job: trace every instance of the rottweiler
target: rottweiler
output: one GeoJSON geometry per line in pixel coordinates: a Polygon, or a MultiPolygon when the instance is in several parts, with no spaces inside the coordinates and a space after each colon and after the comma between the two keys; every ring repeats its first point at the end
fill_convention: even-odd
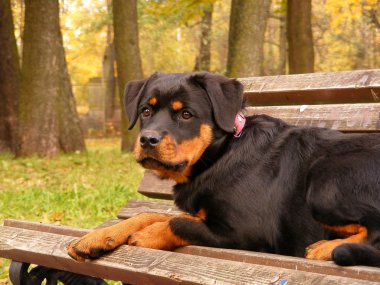
{"type": "Polygon", "coordinates": [[[140,131],[135,146],[135,157],[140,164],[164,179],[172,179],[177,182],[173,189],[174,203],[186,213],[177,216],[149,213],[141,214],[112,226],[94,231],[70,243],[68,247],[69,255],[79,261],[95,258],[123,244],[157,249],[170,250],[183,246],[194,245],[248,250],[303,257],[320,260],[331,260],[340,265],[367,265],[380,267],[380,135],[368,133],[345,134],[331,129],[292,126],[279,119],[264,115],[244,116],[243,85],[237,80],[206,72],[169,74],[156,73],[144,80],[128,82],[125,93],[125,110],[128,115],[131,129],[140,118],[140,131]]]}

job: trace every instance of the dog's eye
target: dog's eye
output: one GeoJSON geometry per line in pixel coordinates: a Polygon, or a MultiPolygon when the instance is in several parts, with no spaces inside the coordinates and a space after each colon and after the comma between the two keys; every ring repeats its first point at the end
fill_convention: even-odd
{"type": "Polygon", "coordinates": [[[151,111],[150,108],[145,107],[142,111],[142,113],[141,113],[143,117],[149,117],[151,115],[151,111]]]}
{"type": "Polygon", "coordinates": [[[193,115],[188,111],[183,111],[181,114],[182,119],[186,120],[190,119],[193,115]]]}

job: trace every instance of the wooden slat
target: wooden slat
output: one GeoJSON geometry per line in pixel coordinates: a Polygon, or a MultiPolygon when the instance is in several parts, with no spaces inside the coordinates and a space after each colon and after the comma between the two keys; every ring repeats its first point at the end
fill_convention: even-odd
{"type": "Polygon", "coordinates": [[[364,70],[337,72],[288,75],[271,76],[244,78],[239,79],[243,84],[245,88],[245,94],[249,102],[255,106],[272,105],[305,104],[317,104],[326,103],[330,104],[343,103],[359,103],[380,102],[380,69],[364,70]]]}
{"type": "Polygon", "coordinates": [[[194,246],[188,246],[176,250],[176,252],[223,259],[242,262],[265,265],[266,266],[272,266],[289,269],[323,274],[346,277],[372,281],[380,282],[380,268],[361,266],[343,267],[335,265],[333,262],[309,260],[302,258],[272,254],[248,251],[206,247],[194,246]]]}
{"type": "MultiPolygon", "coordinates": [[[[339,267],[329,263],[324,262],[312,261],[298,258],[252,252],[243,251],[192,246],[178,249],[177,252],[187,253],[191,254],[238,261],[242,261],[251,263],[275,266],[291,269],[295,269],[320,273],[364,279],[372,281],[380,281],[380,269],[370,268],[370,271],[362,271],[364,267],[339,267]]],[[[135,200],[131,200],[123,207],[118,215],[119,219],[126,219],[144,212],[150,212],[165,213],[170,209],[171,214],[178,214],[183,213],[170,201],[135,200]]],[[[115,223],[113,221],[110,225],[115,223]]]]}
{"type": "Polygon", "coordinates": [[[23,220],[9,219],[5,219],[4,222],[4,226],[18,228],[45,232],[76,237],[80,237],[87,233],[91,231],[91,230],[72,227],[61,225],[50,224],[46,224],[38,222],[23,220]]]}
{"type": "Polygon", "coordinates": [[[139,284],[178,284],[214,284],[220,282],[224,282],[236,284],[268,284],[277,276],[284,273],[290,284],[375,284],[380,281],[380,270],[375,268],[363,267],[342,268],[325,262],[308,261],[303,259],[278,256],[274,255],[263,262],[256,264],[255,260],[262,260],[266,254],[254,253],[256,257],[249,252],[228,250],[224,254],[222,249],[212,249],[197,247],[190,247],[183,249],[186,254],[161,251],[123,246],[116,250],[111,254],[94,261],[83,263],[77,263],[67,256],[65,247],[74,237],[56,234],[4,226],[0,228],[0,256],[15,260],[48,266],[54,268],[104,278],[139,284]],[[214,254],[220,257],[221,253],[236,259],[239,255],[244,257],[244,262],[225,260],[206,256],[214,254]],[[283,268],[289,261],[293,262],[292,269],[283,268]],[[198,251],[199,255],[195,257],[190,255],[190,251],[198,251]],[[322,271],[323,275],[313,272],[313,268],[322,271]],[[339,274],[346,277],[330,276],[324,274],[339,274]],[[282,267],[269,266],[273,262],[282,267]],[[350,275],[354,278],[345,278],[350,275]]]}
{"type": "Polygon", "coordinates": [[[153,172],[146,170],[139,186],[138,191],[139,193],[151,198],[164,199],[172,199],[172,187],[175,183],[173,181],[169,180],[164,180],[157,178],[157,176],[153,174],[153,172]]]}
{"type": "Polygon", "coordinates": [[[267,115],[279,118],[292,125],[301,126],[320,127],[329,128],[346,132],[360,132],[365,131],[367,132],[380,131],[380,103],[370,103],[366,104],[343,104],[321,105],[284,106],[256,107],[247,108],[247,115],[258,114],[267,114],[267,115]]]}
{"type": "MultiPolygon", "coordinates": [[[[147,213],[151,212],[155,213],[168,214],[175,215],[183,213],[176,207],[172,201],[163,201],[141,200],[133,199],[128,202],[127,205],[122,208],[117,216],[120,219],[127,219],[136,215],[143,213],[147,213]]],[[[167,190],[171,190],[168,187],[167,190]]]]}

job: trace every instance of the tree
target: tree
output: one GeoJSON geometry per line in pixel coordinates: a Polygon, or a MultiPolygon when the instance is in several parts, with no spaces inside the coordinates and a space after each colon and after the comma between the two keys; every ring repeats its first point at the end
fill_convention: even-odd
{"type": "Polygon", "coordinates": [[[241,77],[261,75],[262,71],[263,53],[264,38],[269,9],[271,2],[270,0],[253,0],[249,1],[243,0],[232,0],[230,19],[229,44],[227,68],[227,75],[231,77],[241,77]]]}
{"type": "Polygon", "coordinates": [[[19,87],[19,80],[20,72],[19,61],[14,31],[14,27],[10,2],[10,0],[2,0],[0,3],[0,81],[0,144],[0,152],[9,150],[14,151],[16,142],[17,106],[19,87]]]}
{"type": "Polygon", "coordinates": [[[311,0],[305,0],[301,1],[293,0],[288,0],[287,9],[287,30],[288,50],[289,72],[290,74],[301,73],[307,73],[314,72],[314,57],[313,38],[311,26],[311,0]]]}
{"type": "Polygon", "coordinates": [[[63,43],[62,33],[59,28],[58,41],[58,63],[59,85],[58,104],[56,112],[58,116],[59,132],[59,142],[60,150],[66,152],[85,151],[85,146],[83,134],[81,127],[79,118],[76,107],[76,103],[72,88],[70,77],[68,70],[63,43]]]}
{"type": "Polygon", "coordinates": [[[202,17],[200,25],[201,31],[199,53],[196,58],[196,61],[194,69],[196,71],[210,71],[211,49],[211,39],[212,19],[213,7],[213,3],[209,3],[204,9],[204,14],[202,17]]]}
{"type": "MultiPolygon", "coordinates": [[[[123,105],[124,89],[127,82],[136,79],[141,79],[143,75],[139,48],[137,14],[137,0],[113,0],[113,13],[114,35],[114,40],[116,55],[117,68],[119,92],[119,97],[122,107],[123,105]]],[[[128,120],[123,107],[122,110],[122,150],[127,151],[133,148],[136,135],[136,131],[128,132],[128,120]]]]}
{"type": "Polygon", "coordinates": [[[75,108],[75,102],[72,94],[70,81],[67,70],[59,24],[59,5],[58,0],[27,0],[25,4],[25,27],[24,36],[23,59],[21,74],[21,85],[19,105],[19,147],[16,154],[22,156],[36,154],[44,156],[56,155],[61,151],[69,151],[84,150],[84,142],[75,108]]]}
{"type": "MultiPolygon", "coordinates": [[[[103,58],[103,81],[105,88],[105,118],[106,122],[111,121],[114,115],[115,105],[115,71],[114,67],[115,59],[115,50],[113,40],[113,35],[112,22],[107,22],[107,44],[103,58]]],[[[112,1],[107,0],[107,10],[109,14],[112,14],[112,1]]]]}

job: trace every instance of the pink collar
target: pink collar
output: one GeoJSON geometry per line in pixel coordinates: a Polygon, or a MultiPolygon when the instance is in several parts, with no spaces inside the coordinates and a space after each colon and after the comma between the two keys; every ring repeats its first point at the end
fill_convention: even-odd
{"type": "Polygon", "coordinates": [[[240,137],[241,134],[246,122],[246,119],[242,112],[238,112],[235,118],[234,125],[235,126],[234,128],[235,134],[234,132],[234,137],[240,137]]]}

